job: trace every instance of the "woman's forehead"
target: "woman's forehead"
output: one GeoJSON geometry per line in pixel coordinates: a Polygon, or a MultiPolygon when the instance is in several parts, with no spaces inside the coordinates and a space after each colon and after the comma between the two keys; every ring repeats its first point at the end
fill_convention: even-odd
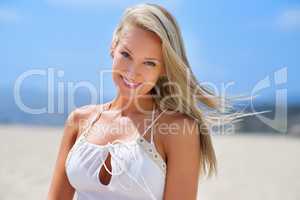
{"type": "Polygon", "coordinates": [[[121,46],[125,46],[131,50],[142,51],[154,51],[159,54],[160,52],[161,54],[161,43],[160,39],[156,34],[149,31],[144,30],[140,28],[132,28],[134,29],[125,30],[121,36],[120,41],[121,46]]]}
{"type": "Polygon", "coordinates": [[[133,42],[138,43],[142,42],[145,43],[152,43],[156,45],[160,46],[161,42],[160,38],[154,33],[150,31],[137,27],[127,27],[122,30],[121,39],[125,40],[129,42],[133,42]]]}

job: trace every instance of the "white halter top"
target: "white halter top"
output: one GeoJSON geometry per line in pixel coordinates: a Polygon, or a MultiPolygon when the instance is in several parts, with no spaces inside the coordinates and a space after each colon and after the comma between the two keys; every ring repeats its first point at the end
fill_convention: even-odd
{"type": "Polygon", "coordinates": [[[101,199],[108,200],[149,200],[162,200],[163,196],[166,176],[166,169],[167,165],[158,152],[153,141],[153,129],[151,129],[151,142],[148,142],[143,136],[152,126],[165,110],[160,113],[158,117],[154,120],[154,108],[152,112],[152,122],[142,135],[139,134],[135,139],[129,142],[123,142],[119,140],[117,143],[108,143],[104,145],[95,144],[87,140],[86,136],[89,132],[90,128],[101,114],[103,110],[102,108],[89,123],[86,129],[79,137],[69,152],[65,164],[66,173],[70,183],[75,189],[77,200],[97,200],[101,199]],[[110,180],[108,184],[103,184],[100,180],[100,172],[102,165],[111,176],[110,180]],[[107,167],[105,161],[108,155],[109,152],[111,156],[110,165],[111,163],[111,171],[107,167]]]}

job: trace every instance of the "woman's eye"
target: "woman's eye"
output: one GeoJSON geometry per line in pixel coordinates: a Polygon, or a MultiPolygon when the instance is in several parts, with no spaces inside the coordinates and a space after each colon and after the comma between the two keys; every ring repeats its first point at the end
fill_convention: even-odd
{"type": "Polygon", "coordinates": [[[123,51],[120,53],[126,58],[128,58],[130,56],[127,52],[123,51]]]}
{"type": "Polygon", "coordinates": [[[147,65],[154,66],[155,66],[157,65],[153,62],[148,61],[144,63],[147,65]]]}

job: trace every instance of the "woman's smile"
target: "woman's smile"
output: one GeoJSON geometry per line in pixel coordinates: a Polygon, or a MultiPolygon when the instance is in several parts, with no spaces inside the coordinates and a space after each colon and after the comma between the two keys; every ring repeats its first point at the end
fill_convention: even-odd
{"type": "Polygon", "coordinates": [[[141,85],[143,83],[136,83],[132,82],[125,77],[121,75],[120,76],[123,81],[124,85],[131,89],[134,89],[141,85]]]}

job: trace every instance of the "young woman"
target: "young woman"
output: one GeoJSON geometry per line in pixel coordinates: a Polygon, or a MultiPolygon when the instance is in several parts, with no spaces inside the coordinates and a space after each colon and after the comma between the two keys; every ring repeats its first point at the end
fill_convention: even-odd
{"type": "Polygon", "coordinates": [[[112,101],[97,105],[89,105],[78,108],[71,113],[66,122],[53,177],[48,194],[48,200],[72,200],[75,192],[80,200],[114,200],[118,199],[127,200],[141,199],[174,200],[197,200],[197,193],[199,177],[205,175],[212,175],[216,170],[216,159],[209,132],[206,118],[197,104],[201,103],[212,109],[217,109],[216,104],[210,93],[199,85],[191,70],[186,54],[180,30],[173,16],[162,7],[154,4],[140,4],[127,8],[122,18],[114,33],[111,48],[111,54],[113,61],[112,69],[113,79],[118,89],[117,95],[112,101]]]}

